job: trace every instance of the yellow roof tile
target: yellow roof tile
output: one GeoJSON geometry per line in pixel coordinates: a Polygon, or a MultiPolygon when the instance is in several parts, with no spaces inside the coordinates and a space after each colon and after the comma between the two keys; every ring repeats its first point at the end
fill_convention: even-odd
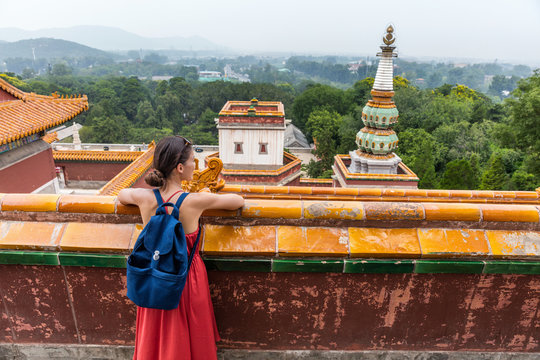
{"type": "Polygon", "coordinates": [[[106,151],[84,150],[55,150],[53,153],[53,157],[55,161],[81,161],[104,162],[130,162],[134,161],[144,153],[140,151],[106,151]]]}
{"type": "Polygon", "coordinates": [[[6,101],[0,103],[0,145],[8,143],[39,132],[59,125],[71,119],[88,108],[88,100],[86,95],[77,97],[65,98],[56,96],[47,96],[24,92],[16,88],[4,80],[0,78],[0,89],[12,95],[18,99],[6,101]]]}
{"type": "Polygon", "coordinates": [[[110,181],[99,190],[98,195],[117,195],[121,189],[128,188],[132,186],[152,165],[155,146],[153,141],[149,146],[148,150],[140,155],[139,157],[118,174],[110,181]]]}

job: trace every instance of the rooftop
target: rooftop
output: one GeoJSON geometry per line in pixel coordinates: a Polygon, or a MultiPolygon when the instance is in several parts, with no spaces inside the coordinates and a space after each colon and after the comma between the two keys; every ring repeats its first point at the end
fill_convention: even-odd
{"type": "Polygon", "coordinates": [[[5,95],[0,97],[5,100],[0,102],[0,145],[6,144],[40,132],[59,125],[71,119],[88,108],[88,100],[86,95],[74,97],[75,96],[67,97],[57,95],[47,96],[24,92],[18,89],[4,80],[0,78],[0,92],[5,95]]]}

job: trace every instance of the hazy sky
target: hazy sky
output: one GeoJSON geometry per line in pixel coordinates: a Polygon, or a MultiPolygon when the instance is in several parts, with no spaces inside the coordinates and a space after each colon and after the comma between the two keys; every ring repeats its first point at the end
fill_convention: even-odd
{"type": "Polygon", "coordinates": [[[376,54],[387,23],[395,25],[399,55],[407,56],[452,57],[510,60],[540,64],[540,0],[374,0],[367,1],[353,0],[278,0],[266,1],[250,0],[154,0],[150,1],[134,0],[51,1],[27,0],[23,1],[3,1],[2,12],[10,16],[2,16],[0,27],[16,27],[29,30],[80,25],[98,25],[113,26],[148,37],[188,36],[199,35],[218,44],[239,50],[258,51],[281,51],[301,53],[308,52],[330,54],[376,54]]]}

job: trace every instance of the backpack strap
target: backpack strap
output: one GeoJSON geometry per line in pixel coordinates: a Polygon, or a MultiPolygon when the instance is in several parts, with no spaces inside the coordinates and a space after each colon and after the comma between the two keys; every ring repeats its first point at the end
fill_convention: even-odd
{"type": "Polygon", "coordinates": [[[154,194],[156,198],[158,205],[158,207],[162,205],[163,203],[163,199],[159,191],[160,190],[156,188],[154,189],[153,190],[154,194]]]}
{"type": "Polygon", "coordinates": [[[196,252],[200,237],[201,231],[202,230],[200,225],[199,223],[197,238],[193,246],[190,255],[189,253],[188,266],[188,274],[195,252],[196,252]]]}
{"type": "Polygon", "coordinates": [[[179,197],[175,205],[176,207],[176,208],[180,209],[180,207],[184,200],[187,196],[190,193],[188,192],[183,192],[179,197]]]}

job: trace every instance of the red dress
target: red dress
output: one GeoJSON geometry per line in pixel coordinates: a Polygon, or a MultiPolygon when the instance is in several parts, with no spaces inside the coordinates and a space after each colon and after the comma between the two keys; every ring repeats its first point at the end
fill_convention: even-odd
{"type": "MultiPolygon", "coordinates": [[[[206,269],[197,247],[178,308],[171,310],[163,310],[138,307],[137,311],[135,348],[134,359],[143,360],[193,359],[199,360],[217,359],[215,342],[220,340],[215,320],[208,284],[206,269]]],[[[198,231],[186,235],[187,246],[190,251],[197,237],[198,231]]]]}

